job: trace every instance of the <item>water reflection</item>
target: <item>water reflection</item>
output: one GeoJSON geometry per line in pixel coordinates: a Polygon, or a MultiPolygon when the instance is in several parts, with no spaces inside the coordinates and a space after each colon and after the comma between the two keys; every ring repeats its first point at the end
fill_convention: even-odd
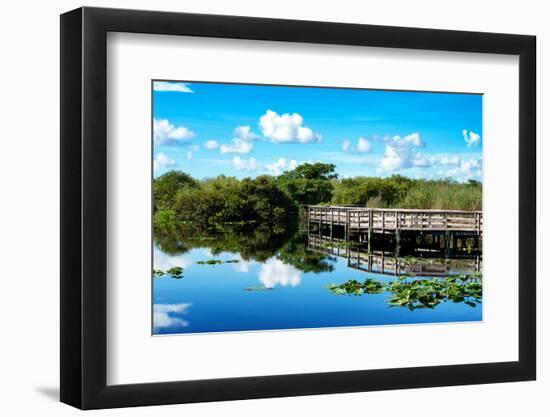
{"type": "Polygon", "coordinates": [[[168,327],[185,327],[189,326],[189,322],[180,317],[185,314],[191,305],[190,303],[181,303],[179,304],[153,304],[153,321],[155,330],[158,329],[168,327]]]}
{"type": "Polygon", "coordinates": [[[360,242],[342,242],[300,232],[296,229],[271,231],[265,230],[249,232],[234,230],[224,232],[177,230],[168,234],[156,235],[154,258],[155,269],[165,270],[176,266],[184,269],[181,279],[169,279],[169,274],[157,276],[154,280],[154,304],[153,311],[154,333],[182,333],[370,325],[464,321],[481,321],[482,284],[481,256],[459,256],[468,259],[453,259],[441,257],[436,253],[422,254],[426,257],[396,257],[391,253],[373,250],[371,254],[360,242]]]}
{"type": "Polygon", "coordinates": [[[423,254],[428,257],[396,257],[383,251],[368,252],[367,248],[353,242],[345,242],[341,240],[325,238],[309,234],[307,242],[309,250],[345,258],[348,267],[364,271],[364,272],[398,276],[403,275],[438,277],[445,277],[457,273],[472,273],[481,271],[482,263],[482,255],[476,254],[469,257],[457,257],[452,254],[445,258],[436,256],[444,256],[439,252],[423,254]]]}
{"type": "Polygon", "coordinates": [[[277,285],[294,287],[300,284],[301,280],[301,275],[299,270],[290,265],[284,263],[278,259],[268,259],[261,267],[258,276],[260,282],[267,288],[272,288],[277,285]]]}
{"type": "Polygon", "coordinates": [[[194,261],[183,253],[171,255],[162,251],[157,247],[155,246],[153,250],[153,257],[154,261],[155,269],[160,270],[167,270],[173,267],[180,267],[184,269],[191,265],[194,261]]]}
{"type": "Polygon", "coordinates": [[[251,261],[246,261],[241,259],[239,262],[233,265],[233,268],[236,272],[245,273],[249,272],[249,268],[252,263],[251,261]]]}

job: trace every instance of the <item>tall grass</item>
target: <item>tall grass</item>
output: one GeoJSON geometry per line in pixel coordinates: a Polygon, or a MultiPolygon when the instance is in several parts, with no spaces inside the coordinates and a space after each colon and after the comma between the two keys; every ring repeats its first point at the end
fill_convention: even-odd
{"type": "Polygon", "coordinates": [[[378,178],[374,177],[358,177],[333,182],[334,190],[332,204],[349,204],[377,208],[401,208],[424,209],[459,210],[482,210],[482,183],[475,181],[461,183],[451,180],[438,180],[408,179],[401,177],[378,178]]]}
{"type": "Polygon", "coordinates": [[[418,182],[409,189],[403,199],[398,205],[402,208],[429,209],[456,210],[482,210],[482,189],[481,185],[460,184],[440,181],[431,181],[429,182],[418,182]]]}

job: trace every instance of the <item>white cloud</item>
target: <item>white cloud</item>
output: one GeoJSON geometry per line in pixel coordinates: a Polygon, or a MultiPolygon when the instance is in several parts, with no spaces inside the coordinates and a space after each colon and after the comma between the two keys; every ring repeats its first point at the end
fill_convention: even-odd
{"type": "Polygon", "coordinates": [[[267,288],[272,288],[277,285],[294,287],[301,283],[301,272],[292,266],[284,264],[282,261],[272,258],[263,263],[258,274],[259,281],[267,288]]]}
{"type": "Polygon", "coordinates": [[[396,148],[392,146],[387,144],[384,157],[380,160],[379,165],[379,169],[387,171],[393,171],[401,169],[406,167],[408,156],[403,152],[399,152],[396,148]]]}
{"type": "Polygon", "coordinates": [[[414,155],[414,159],[412,161],[412,165],[416,167],[446,166],[452,165],[457,166],[460,164],[460,159],[458,156],[440,155],[425,155],[419,152],[414,155]]]}
{"type": "Polygon", "coordinates": [[[238,156],[233,156],[233,165],[235,169],[239,170],[264,172],[265,173],[276,176],[281,174],[283,172],[293,170],[300,164],[294,159],[289,160],[285,158],[280,158],[276,161],[272,163],[263,164],[258,161],[254,158],[244,159],[238,156]]]}
{"type": "Polygon", "coordinates": [[[261,166],[257,161],[255,158],[250,158],[247,160],[242,158],[238,156],[233,156],[233,164],[234,168],[238,170],[255,171],[259,170],[261,166]]]}
{"type": "Polygon", "coordinates": [[[356,148],[356,152],[361,153],[366,153],[370,151],[371,150],[371,146],[370,142],[366,139],[362,137],[361,136],[358,140],[358,142],[356,148]]]}
{"type": "Polygon", "coordinates": [[[158,81],[154,81],[154,91],[165,92],[176,92],[189,93],[193,93],[193,92],[186,83],[180,82],[172,82],[158,81]]]}
{"type": "Polygon", "coordinates": [[[222,154],[233,153],[246,154],[250,153],[253,148],[253,144],[242,139],[234,138],[230,144],[223,144],[219,147],[222,154]]]}
{"type": "Polygon", "coordinates": [[[421,139],[419,133],[413,133],[403,137],[396,135],[391,138],[386,140],[386,141],[391,143],[395,146],[404,147],[424,147],[425,143],[421,139]]]}
{"type": "Polygon", "coordinates": [[[271,110],[268,110],[260,119],[259,124],[264,137],[268,138],[277,143],[293,142],[302,143],[308,143],[321,140],[321,136],[313,132],[309,127],[303,126],[303,117],[297,113],[291,114],[287,113],[280,115],[271,110]]]}
{"type": "Polygon", "coordinates": [[[383,176],[389,175],[406,170],[406,175],[412,178],[437,179],[452,177],[455,181],[464,182],[470,179],[482,180],[482,157],[480,153],[460,153],[456,154],[440,153],[427,154],[419,150],[426,145],[417,133],[403,137],[396,136],[385,139],[386,148],[383,157],[372,162],[377,166],[377,172],[383,176]]]}
{"type": "Polygon", "coordinates": [[[220,146],[218,142],[215,140],[208,140],[208,141],[204,143],[204,147],[205,147],[208,149],[216,149],[220,146]]]}
{"type": "Polygon", "coordinates": [[[234,130],[233,134],[235,138],[238,138],[247,141],[252,141],[257,140],[261,137],[260,136],[252,132],[250,126],[246,125],[248,126],[237,126],[234,130]]]}
{"type": "Polygon", "coordinates": [[[460,160],[460,161],[457,167],[447,171],[446,176],[455,178],[460,181],[466,181],[470,179],[481,179],[482,175],[482,160],[481,156],[472,156],[469,158],[460,160]]]}
{"type": "Polygon", "coordinates": [[[475,132],[464,129],[462,132],[464,140],[465,140],[467,147],[477,146],[480,142],[481,140],[481,136],[475,132]]]}
{"type": "Polygon", "coordinates": [[[280,158],[274,163],[270,164],[266,164],[264,167],[268,174],[275,175],[275,176],[279,175],[285,171],[289,171],[293,170],[299,165],[297,161],[293,159],[288,161],[286,158],[280,158]]]}
{"type": "Polygon", "coordinates": [[[153,167],[155,172],[162,171],[172,167],[176,166],[176,162],[172,159],[163,153],[158,153],[153,162],[153,167]]]}
{"type": "MultiPolygon", "coordinates": [[[[223,144],[219,146],[222,154],[232,153],[247,154],[251,152],[253,148],[253,144],[251,142],[259,139],[259,135],[252,132],[250,126],[239,126],[234,129],[234,136],[230,143],[231,144],[223,144]]],[[[216,148],[219,144],[215,141],[208,141],[208,146],[212,149],[216,148]]]]}
{"type": "Polygon", "coordinates": [[[370,141],[362,137],[359,137],[355,146],[348,140],[344,140],[342,144],[342,150],[345,152],[352,152],[360,154],[368,153],[371,149],[371,145],[370,141]]]}
{"type": "Polygon", "coordinates": [[[190,326],[188,322],[180,317],[179,318],[176,314],[180,315],[185,314],[191,305],[190,303],[182,303],[178,304],[153,304],[153,325],[155,328],[172,327],[185,327],[190,326]]]}
{"type": "Polygon", "coordinates": [[[415,166],[415,161],[421,161],[422,155],[417,149],[425,146],[418,133],[413,133],[403,137],[397,135],[386,139],[385,153],[379,164],[379,170],[384,171],[395,171],[408,168],[415,166]]]}
{"type": "Polygon", "coordinates": [[[440,165],[459,165],[461,159],[457,156],[453,156],[441,155],[443,156],[439,156],[438,163],[440,165]]]}
{"type": "Polygon", "coordinates": [[[195,133],[190,130],[186,127],[182,126],[177,127],[165,119],[154,119],[154,124],[153,128],[154,134],[154,141],[155,145],[177,145],[186,143],[186,140],[194,137],[195,133]]]}
{"type": "Polygon", "coordinates": [[[187,159],[190,160],[193,158],[193,153],[197,151],[199,148],[199,146],[195,144],[189,147],[189,151],[186,154],[187,159]]]}

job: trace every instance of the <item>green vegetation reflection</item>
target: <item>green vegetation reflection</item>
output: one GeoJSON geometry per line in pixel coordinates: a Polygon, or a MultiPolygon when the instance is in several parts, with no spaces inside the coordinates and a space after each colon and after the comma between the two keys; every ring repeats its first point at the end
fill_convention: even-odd
{"type": "Polygon", "coordinates": [[[153,272],[153,276],[156,277],[170,276],[170,277],[175,279],[179,279],[183,278],[183,273],[184,269],[183,268],[178,266],[174,266],[165,271],[160,269],[154,269],[153,272]]]}

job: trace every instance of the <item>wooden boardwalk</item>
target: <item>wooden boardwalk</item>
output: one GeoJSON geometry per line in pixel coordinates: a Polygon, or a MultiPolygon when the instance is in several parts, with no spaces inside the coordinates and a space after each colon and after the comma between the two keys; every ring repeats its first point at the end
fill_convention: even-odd
{"type": "Polygon", "coordinates": [[[351,231],[381,233],[401,231],[407,231],[470,232],[481,235],[483,227],[483,216],[481,211],[433,210],[399,209],[386,209],[340,206],[306,206],[308,221],[326,225],[340,225],[351,231]]]}
{"type": "Polygon", "coordinates": [[[327,206],[311,205],[303,207],[307,214],[307,228],[310,235],[314,232],[319,236],[324,236],[330,239],[341,238],[346,242],[351,240],[361,243],[367,242],[367,252],[372,253],[372,242],[381,236],[393,245],[395,253],[399,256],[403,249],[408,250],[414,245],[414,241],[419,239],[422,243],[426,237],[430,237],[432,250],[443,250],[448,254],[451,250],[455,251],[466,243],[470,248],[475,247],[479,252],[483,229],[483,215],[481,211],[435,210],[397,209],[386,209],[343,206],[327,206]]]}

